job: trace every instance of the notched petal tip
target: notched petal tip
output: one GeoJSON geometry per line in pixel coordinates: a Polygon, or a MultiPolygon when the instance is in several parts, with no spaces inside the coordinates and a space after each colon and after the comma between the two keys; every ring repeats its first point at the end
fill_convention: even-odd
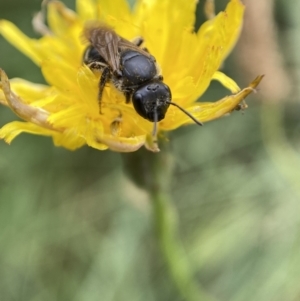
{"type": "MultiPolygon", "coordinates": [[[[258,76],[250,83],[249,87],[254,89],[256,88],[264,77],[266,75],[260,75],[258,76]]],[[[257,92],[255,90],[253,91],[257,92]]]]}
{"type": "Polygon", "coordinates": [[[38,11],[33,17],[32,22],[32,26],[35,32],[41,35],[42,36],[52,36],[53,34],[52,32],[46,24],[45,21],[44,11],[38,11]]]}
{"type": "MultiPolygon", "coordinates": [[[[253,93],[257,93],[257,90],[255,89],[259,84],[264,77],[264,75],[259,75],[250,83],[248,87],[244,88],[243,90],[236,94],[231,96],[235,97],[235,100],[239,102],[235,108],[232,109],[235,110],[237,106],[238,110],[239,110],[239,107],[238,107],[241,101],[243,101],[249,94],[253,92],[253,93]]],[[[247,108],[247,105],[246,106],[247,108]]]]}
{"type": "MultiPolygon", "coordinates": [[[[256,92],[256,88],[264,77],[264,75],[260,75],[253,80],[249,85],[249,86],[243,89],[239,92],[235,94],[225,97],[215,102],[200,103],[189,108],[188,111],[192,113],[196,117],[203,122],[207,122],[221,117],[230,113],[235,110],[242,110],[247,108],[247,104],[243,102],[246,97],[253,92],[256,92]]],[[[181,124],[191,123],[191,120],[187,119],[181,124]]]]}
{"type": "Polygon", "coordinates": [[[215,103],[216,105],[209,120],[212,120],[220,117],[235,110],[237,110],[246,109],[247,107],[246,103],[241,104],[241,102],[243,102],[247,96],[253,92],[255,93],[257,92],[255,88],[258,86],[262,79],[263,79],[264,75],[260,75],[255,78],[249,85],[249,86],[245,88],[238,93],[224,98],[215,103]]]}

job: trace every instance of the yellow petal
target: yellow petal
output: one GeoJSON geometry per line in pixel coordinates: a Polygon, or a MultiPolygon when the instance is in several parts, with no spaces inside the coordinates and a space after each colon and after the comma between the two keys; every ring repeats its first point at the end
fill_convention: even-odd
{"type": "Polygon", "coordinates": [[[57,133],[52,136],[55,146],[60,146],[70,150],[74,150],[79,148],[86,144],[85,139],[79,136],[76,130],[72,128],[71,129],[67,129],[62,133],[57,133]]]}
{"type": "Polygon", "coordinates": [[[224,48],[224,53],[222,59],[224,60],[235,45],[239,37],[242,28],[243,22],[243,18],[245,7],[241,1],[239,0],[231,0],[227,6],[225,11],[224,14],[228,16],[228,17],[231,21],[230,22],[226,22],[225,27],[224,36],[225,34],[227,36],[227,40],[226,44],[224,48]]]}
{"type": "MultiPolygon", "coordinates": [[[[132,138],[117,137],[106,135],[103,136],[95,139],[93,145],[91,145],[92,147],[97,148],[95,144],[99,141],[100,142],[104,143],[109,148],[114,151],[121,152],[132,152],[137,150],[145,144],[146,137],[145,135],[141,136],[137,136],[132,138]]],[[[90,145],[89,142],[88,145],[90,145]]]]}
{"type": "MultiPolygon", "coordinates": [[[[83,66],[79,68],[77,75],[77,82],[80,89],[79,94],[81,98],[85,102],[91,113],[99,114],[99,105],[97,100],[98,96],[98,92],[99,88],[98,89],[99,78],[95,76],[95,75],[87,66],[83,66]]],[[[107,89],[104,89],[103,97],[107,97],[107,89]]]]}
{"type": "Polygon", "coordinates": [[[85,108],[81,105],[83,104],[78,103],[80,104],[75,104],[65,109],[61,109],[56,112],[57,113],[53,113],[48,117],[47,121],[51,124],[56,126],[54,127],[60,129],[74,128],[78,129],[79,128],[84,128],[86,123],[86,116],[81,114],[83,110],[84,112],[85,108]]]}
{"type": "Polygon", "coordinates": [[[213,76],[212,79],[217,80],[225,87],[231,91],[233,93],[237,93],[241,90],[234,80],[230,78],[226,75],[223,73],[219,71],[216,71],[213,76]]]}
{"type": "Polygon", "coordinates": [[[220,35],[223,42],[222,49],[222,60],[224,60],[229,52],[235,44],[240,34],[243,23],[243,16],[245,7],[240,0],[231,0],[226,7],[225,11],[219,13],[214,19],[204,22],[199,29],[198,34],[199,40],[204,39],[211,39],[214,34],[217,33],[220,35]]]}
{"type": "Polygon", "coordinates": [[[41,66],[42,72],[47,82],[51,85],[58,88],[63,91],[68,91],[74,94],[78,93],[78,88],[76,84],[77,71],[77,67],[69,63],[64,60],[58,60],[54,57],[48,59],[43,61],[41,66]]]}
{"type": "Polygon", "coordinates": [[[29,38],[20,31],[14,24],[10,22],[5,20],[1,20],[0,23],[0,32],[5,38],[8,41],[15,47],[25,54],[26,55],[35,63],[39,65],[41,61],[41,57],[40,53],[36,50],[36,47],[38,43],[38,40],[31,39],[29,38]]]}
{"type": "Polygon", "coordinates": [[[244,6],[242,4],[239,0],[232,0],[227,6],[225,12],[220,12],[215,18],[204,23],[200,28],[197,34],[198,41],[197,42],[197,46],[191,58],[196,60],[192,64],[198,68],[193,68],[193,74],[195,79],[197,79],[197,87],[194,91],[194,94],[192,98],[196,99],[203,94],[209,85],[212,77],[219,68],[222,62],[238,37],[242,26],[244,6]]]}
{"type": "Polygon", "coordinates": [[[125,0],[119,0],[109,1],[95,0],[97,8],[96,13],[97,11],[97,19],[106,23],[114,28],[118,34],[125,38],[129,39],[129,40],[135,37],[132,30],[136,25],[132,20],[130,9],[128,2],[125,0]]]}
{"type": "Polygon", "coordinates": [[[48,17],[47,19],[52,32],[56,34],[54,35],[61,36],[65,36],[69,34],[71,27],[75,25],[77,21],[77,15],[71,10],[65,7],[64,4],[58,1],[49,2],[49,3],[47,7],[48,11],[48,17]]]}
{"type": "Polygon", "coordinates": [[[182,46],[181,36],[185,31],[192,32],[195,20],[195,13],[197,1],[193,0],[185,1],[187,0],[165,1],[154,1],[140,0],[134,10],[134,14],[133,19],[139,22],[141,27],[141,34],[145,39],[147,46],[152,54],[153,53],[160,65],[162,65],[163,71],[168,73],[167,67],[173,64],[177,61],[178,57],[177,56],[179,51],[182,46]]]}
{"type": "Polygon", "coordinates": [[[0,129],[0,139],[4,139],[6,143],[10,144],[12,140],[16,138],[19,134],[23,133],[27,133],[46,136],[50,136],[54,134],[56,132],[50,131],[52,130],[45,129],[39,126],[29,122],[25,122],[15,121],[7,124],[0,129]]]}
{"type": "Polygon", "coordinates": [[[51,93],[52,88],[46,85],[33,83],[23,79],[17,78],[15,78],[10,80],[11,88],[14,92],[28,103],[38,100],[45,97],[45,95],[51,93]]]}
{"type": "Polygon", "coordinates": [[[96,5],[94,0],[77,0],[76,3],[76,10],[80,18],[86,21],[87,20],[93,20],[97,19],[97,10],[96,5]]]}
{"type": "Polygon", "coordinates": [[[107,21],[113,21],[114,19],[118,20],[127,19],[131,16],[130,9],[128,2],[125,0],[118,0],[110,1],[96,0],[98,8],[98,17],[100,20],[107,21]]]}

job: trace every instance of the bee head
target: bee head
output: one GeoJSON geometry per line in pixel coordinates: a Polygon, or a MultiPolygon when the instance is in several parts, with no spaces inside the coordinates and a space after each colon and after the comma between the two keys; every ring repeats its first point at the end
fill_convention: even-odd
{"type": "Polygon", "coordinates": [[[171,92],[168,86],[162,82],[157,80],[152,81],[147,83],[140,87],[133,93],[132,98],[133,105],[137,113],[144,118],[148,120],[153,122],[157,122],[164,119],[166,113],[171,101],[171,92]]]}

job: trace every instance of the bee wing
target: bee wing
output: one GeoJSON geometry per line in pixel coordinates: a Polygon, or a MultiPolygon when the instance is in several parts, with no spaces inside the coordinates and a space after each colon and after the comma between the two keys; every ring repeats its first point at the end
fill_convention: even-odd
{"type": "Polygon", "coordinates": [[[103,58],[107,64],[111,67],[113,72],[119,71],[120,60],[119,59],[119,49],[118,45],[121,38],[110,28],[105,26],[97,27],[86,28],[84,34],[91,44],[96,48],[99,53],[103,58]]]}
{"type": "Polygon", "coordinates": [[[119,45],[119,48],[121,51],[130,49],[131,50],[136,51],[148,57],[153,58],[153,56],[148,52],[144,50],[140,47],[136,45],[130,41],[123,38],[121,38],[118,45],[119,45]]]}
{"type": "Polygon", "coordinates": [[[106,63],[110,66],[113,72],[118,72],[120,68],[120,52],[130,49],[131,50],[139,52],[148,57],[154,59],[152,55],[146,51],[139,47],[133,43],[121,37],[110,27],[101,23],[92,23],[84,29],[84,35],[88,40],[96,49],[102,57],[106,63]]]}

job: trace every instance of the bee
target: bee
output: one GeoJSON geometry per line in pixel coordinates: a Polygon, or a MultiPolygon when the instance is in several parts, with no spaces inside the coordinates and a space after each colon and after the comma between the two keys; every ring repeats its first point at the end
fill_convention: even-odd
{"type": "Polygon", "coordinates": [[[188,112],[177,104],[171,101],[172,97],[170,88],[163,82],[163,77],[160,73],[156,60],[146,49],[141,47],[144,41],[143,38],[137,38],[132,42],[121,37],[110,27],[104,24],[95,24],[84,29],[84,35],[90,44],[86,49],[83,56],[83,63],[87,65],[92,70],[99,70],[101,74],[99,85],[98,99],[100,114],[101,112],[101,103],[103,93],[106,83],[112,83],[118,90],[124,94],[126,103],[132,103],[137,113],[142,117],[154,123],[153,135],[156,136],[156,131],[157,123],[165,118],[166,113],[170,105],[176,106],[196,123],[201,126],[203,124],[199,121],[188,112]]]}

